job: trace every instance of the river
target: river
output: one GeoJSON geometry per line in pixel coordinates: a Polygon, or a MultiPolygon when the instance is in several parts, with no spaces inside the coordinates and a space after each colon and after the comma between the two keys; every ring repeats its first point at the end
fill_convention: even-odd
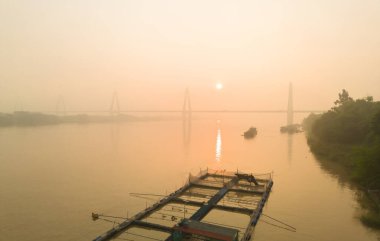
{"type": "MultiPolygon", "coordinates": [[[[254,241],[300,241],[315,240],[380,241],[380,234],[362,225],[358,217],[361,207],[357,204],[355,190],[324,170],[309,150],[304,133],[290,135],[279,133],[279,127],[286,122],[286,115],[279,113],[239,113],[205,114],[194,115],[190,123],[179,120],[145,121],[117,123],[67,124],[36,127],[9,127],[0,129],[0,240],[14,241],[91,240],[114,225],[105,221],[91,221],[91,212],[120,216],[130,216],[149,205],[145,200],[130,196],[130,192],[165,194],[179,188],[185,182],[189,172],[195,174],[202,168],[236,170],[259,173],[274,172],[274,185],[268,202],[264,209],[265,214],[285,222],[297,228],[297,232],[290,232],[269,224],[275,222],[263,216],[256,227],[254,241]],[[251,126],[257,127],[259,133],[254,139],[246,140],[240,134],[251,126]]],[[[297,114],[294,120],[301,121],[306,114],[297,114]]]]}

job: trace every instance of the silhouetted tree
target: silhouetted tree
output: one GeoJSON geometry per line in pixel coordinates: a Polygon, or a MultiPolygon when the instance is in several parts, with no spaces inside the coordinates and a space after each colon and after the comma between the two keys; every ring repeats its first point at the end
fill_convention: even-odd
{"type": "MultiPolygon", "coordinates": [[[[312,152],[322,159],[328,161],[335,161],[346,167],[347,173],[358,183],[367,190],[380,190],[380,101],[373,102],[373,97],[369,96],[361,99],[353,100],[345,89],[343,89],[331,110],[318,116],[312,115],[305,119],[304,124],[310,128],[305,128],[308,133],[308,143],[312,152]]],[[[370,208],[370,212],[361,219],[372,226],[380,227],[380,206],[375,205],[370,208]]],[[[365,204],[365,207],[371,207],[365,204]]]]}
{"type": "Polygon", "coordinates": [[[334,104],[340,106],[338,105],[342,105],[348,102],[353,101],[353,100],[349,95],[348,91],[344,89],[343,88],[342,93],[339,93],[339,99],[334,102],[334,104]]]}

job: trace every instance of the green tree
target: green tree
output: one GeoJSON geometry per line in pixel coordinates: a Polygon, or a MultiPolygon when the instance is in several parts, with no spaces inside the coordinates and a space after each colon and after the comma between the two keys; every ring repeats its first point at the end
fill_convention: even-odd
{"type": "Polygon", "coordinates": [[[353,100],[349,95],[348,91],[344,89],[342,89],[342,93],[339,93],[339,99],[334,102],[334,104],[340,106],[338,105],[342,105],[348,102],[353,101],[353,100]]]}
{"type": "Polygon", "coordinates": [[[380,136],[380,111],[378,111],[374,116],[372,120],[371,126],[373,131],[375,134],[380,136]]]}

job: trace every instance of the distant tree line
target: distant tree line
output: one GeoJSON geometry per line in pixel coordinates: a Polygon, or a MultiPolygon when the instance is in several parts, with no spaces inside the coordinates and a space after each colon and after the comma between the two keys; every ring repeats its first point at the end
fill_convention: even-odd
{"type": "Polygon", "coordinates": [[[142,120],[142,118],[138,118],[133,116],[120,114],[119,115],[103,116],[92,116],[84,114],[74,115],[68,115],[62,116],[47,114],[37,112],[17,111],[13,113],[0,113],[0,127],[13,126],[31,126],[52,125],[66,123],[86,123],[118,121],[133,121],[142,120]]]}
{"type": "MultiPolygon", "coordinates": [[[[343,165],[352,179],[366,190],[380,193],[380,101],[374,102],[372,97],[369,96],[365,98],[355,100],[349,96],[348,92],[343,89],[333,107],[327,112],[319,115],[311,114],[303,121],[304,128],[307,132],[308,143],[312,152],[318,157],[328,161],[332,161],[343,165]]],[[[371,214],[363,218],[367,223],[380,228],[380,215],[379,204],[373,205],[371,214]]]]}

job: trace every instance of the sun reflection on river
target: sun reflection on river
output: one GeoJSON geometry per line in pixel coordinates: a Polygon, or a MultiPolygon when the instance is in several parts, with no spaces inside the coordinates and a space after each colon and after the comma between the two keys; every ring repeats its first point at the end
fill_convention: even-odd
{"type": "MultiPolygon", "coordinates": [[[[221,130],[219,126],[218,127],[216,141],[216,161],[219,162],[220,162],[221,158],[222,145],[221,130]]],[[[219,121],[218,122],[219,124],[219,121]]]]}

